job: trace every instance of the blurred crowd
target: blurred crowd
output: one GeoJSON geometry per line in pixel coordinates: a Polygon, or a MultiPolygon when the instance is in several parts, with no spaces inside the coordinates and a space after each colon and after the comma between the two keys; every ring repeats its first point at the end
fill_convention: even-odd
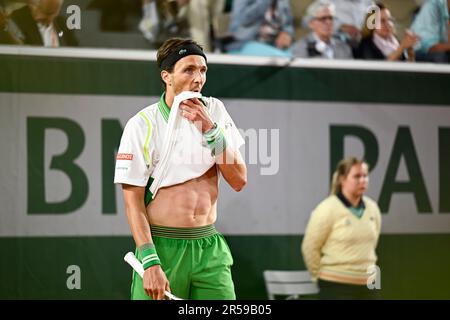
{"type": "MultiPolygon", "coordinates": [[[[227,53],[231,54],[332,59],[364,59],[369,60],[449,62],[450,52],[449,14],[450,0],[430,0],[418,1],[418,6],[411,14],[410,23],[399,36],[396,20],[387,4],[370,0],[320,0],[310,1],[300,21],[297,22],[292,0],[86,0],[83,9],[100,11],[98,23],[102,31],[119,34],[132,29],[151,48],[156,48],[166,39],[174,36],[191,38],[202,45],[207,52],[227,53]],[[299,27],[307,31],[300,37],[296,31],[299,27]]],[[[69,46],[85,46],[77,37],[77,30],[71,29],[67,22],[68,13],[62,10],[64,4],[63,0],[0,0],[0,44],[17,45],[34,45],[50,47],[69,46]]]]}

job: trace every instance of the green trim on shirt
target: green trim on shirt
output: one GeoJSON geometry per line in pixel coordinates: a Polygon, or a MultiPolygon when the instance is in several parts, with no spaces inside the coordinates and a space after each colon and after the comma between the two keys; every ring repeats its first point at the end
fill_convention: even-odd
{"type": "Polygon", "coordinates": [[[146,115],[142,112],[140,112],[139,115],[143,118],[147,125],[147,133],[145,141],[143,148],[145,161],[147,165],[150,165],[150,160],[148,151],[147,146],[149,142],[152,132],[151,124],[149,120],[146,115]]]}
{"type": "Polygon", "coordinates": [[[169,117],[170,113],[170,109],[167,105],[165,101],[165,92],[163,92],[161,96],[158,104],[158,108],[166,122],[168,122],[169,117]]]}
{"type": "Polygon", "coordinates": [[[154,180],[153,176],[152,178],[151,176],[148,181],[145,189],[144,200],[145,207],[147,207],[153,199],[153,194],[150,190],[150,187],[154,180]]]}
{"type": "MultiPolygon", "coordinates": [[[[158,107],[162,115],[166,122],[168,122],[170,111],[171,110],[167,105],[165,101],[165,92],[163,92],[158,103],[158,107]]],[[[201,97],[200,100],[204,105],[206,107],[207,107],[207,103],[205,98],[201,97]]]]}

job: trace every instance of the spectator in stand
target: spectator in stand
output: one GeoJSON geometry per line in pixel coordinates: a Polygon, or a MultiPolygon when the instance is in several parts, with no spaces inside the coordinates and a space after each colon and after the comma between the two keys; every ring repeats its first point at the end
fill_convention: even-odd
{"type": "Polygon", "coordinates": [[[289,0],[234,0],[233,2],[229,32],[233,37],[233,41],[226,46],[226,49],[229,53],[240,54],[279,56],[291,56],[289,49],[293,41],[294,35],[294,27],[292,14],[289,0]]]}
{"type": "Polygon", "coordinates": [[[19,44],[23,44],[21,40],[15,35],[16,33],[14,28],[17,28],[14,24],[9,18],[9,16],[3,6],[3,2],[0,2],[0,44],[6,44],[10,45],[19,44]]]}
{"type": "Polygon", "coordinates": [[[350,44],[353,49],[357,48],[361,39],[361,31],[365,16],[370,9],[375,3],[371,0],[330,0],[335,6],[336,10],[335,31],[341,36],[341,40],[343,40],[350,44]]]}
{"type": "Polygon", "coordinates": [[[188,23],[186,17],[186,8],[183,0],[142,0],[142,7],[143,15],[139,25],[139,29],[143,34],[145,38],[157,48],[168,39],[174,36],[184,38],[189,37],[188,23]]]}
{"type": "Polygon", "coordinates": [[[142,0],[143,16],[139,28],[147,40],[158,46],[171,37],[191,38],[196,42],[203,47],[206,52],[211,52],[214,48],[214,36],[218,29],[218,20],[220,15],[224,10],[225,4],[225,0],[142,0]]]}
{"type": "Polygon", "coordinates": [[[210,52],[214,49],[213,46],[214,38],[218,31],[219,27],[219,16],[224,12],[225,4],[225,0],[177,0],[185,3],[187,6],[187,19],[191,38],[203,47],[205,51],[210,52]]]}
{"type": "Polygon", "coordinates": [[[27,5],[13,12],[11,18],[20,31],[18,37],[25,45],[33,45],[49,47],[72,46],[78,46],[78,42],[73,32],[66,27],[66,22],[65,18],[59,15],[63,0],[28,0],[27,5]]]}
{"type": "Polygon", "coordinates": [[[450,0],[429,0],[424,3],[419,12],[416,16],[411,27],[412,31],[416,33],[420,37],[420,41],[415,49],[416,51],[416,60],[443,63],[450,63],[450,37],[449,18],[450,0]]]}
{"type": "Polygon", "coordinates": [[[293,55],[297,57],[312,58],[339,59],[353,59],[352,51],[349,45],[337,38],[333,37],[333,28],[335,9],[334,5],[327,0],[317,0],[310,5],[307,9],[305,18],[312,32],[302,39],[294,43],[292,47],[293,55]]]}
{"type": "MultiPolygon", "coordinates": [[[[370,60],[385,60],[392,61],[403,60],[414,61],[415,57],[413,47],[419,40],[418,36],[407,29],[402,40],[399,42],[395,34],[395,20],[392,16],[389,9],[383,3],[376,3],[380,10],[380,25],[373,28],[369,28],[369,23],[365,23],[362,33],[363,37],[357,53],[358,58],[370,60]]],[[[371,15],[369,12],[365,20],[369,20],[371,15]]]]}

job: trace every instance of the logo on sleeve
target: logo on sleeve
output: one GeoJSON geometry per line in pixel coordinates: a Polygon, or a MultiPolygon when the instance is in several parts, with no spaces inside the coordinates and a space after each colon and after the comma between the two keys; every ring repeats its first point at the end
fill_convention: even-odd
{"type": "Polygon", "coordinates": [[[116,157],[117,160],[133,160],[133,154],[123,153],[118,153],[116,157]]]}

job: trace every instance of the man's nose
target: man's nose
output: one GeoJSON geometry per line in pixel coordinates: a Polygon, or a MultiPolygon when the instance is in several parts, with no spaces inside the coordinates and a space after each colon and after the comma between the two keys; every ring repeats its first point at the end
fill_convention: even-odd
{"type": "Polygon", "coordinates": [[[198,71],[194,73],[194,81],[200,83],[203,81],[203,77],[201,71],[198,71]]]}

